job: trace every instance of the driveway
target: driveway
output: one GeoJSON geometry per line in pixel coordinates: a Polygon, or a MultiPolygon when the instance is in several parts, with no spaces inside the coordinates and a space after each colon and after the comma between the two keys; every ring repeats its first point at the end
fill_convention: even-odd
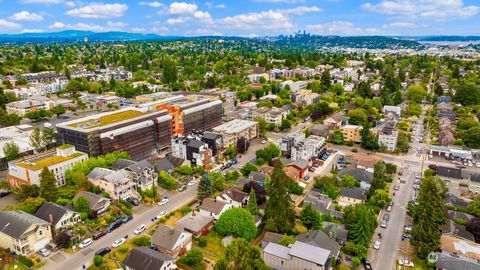
{"type": "Polygon", "coordinates": [[[162,211],[171,212],[184,206],[196,199],[198,184],[194,185],[196,186],[189,187],[183,192],[172,191],[168,193],[169,201],[166,205],[160,206],[156,205],[148,206],[139,206],[134,209],[134,219],[118,228],[107,235],[93,242],[88,248],[78,251],[73,254],[68,254],[61,251],[52,255],[46,260],[46,264],[42,269],[52,270],[65,269],[82,269],[83,265],[88,267],[93,261],[94,253],[99,249],[105,247],[111,247],[112,242],[125,236],[126,235],[133,236],[133,232],[139,225],[144,224],[148,226],[152,225],[153,223],[151,219],[162,211]]]}

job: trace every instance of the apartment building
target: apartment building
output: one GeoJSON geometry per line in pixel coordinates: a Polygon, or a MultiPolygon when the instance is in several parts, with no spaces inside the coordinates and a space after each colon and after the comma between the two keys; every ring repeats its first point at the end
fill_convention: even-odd
{"type": "Polygon", "coordinates": [[[236,119],[213,128],[213,131],[218,133],[222,135],[223,139],[223,143],[225,148],[231,146],[237,147],[237,143],[240,138],[244,138],[248,141],[252,140],[259,137],[259,123],[254,121],[245,120],[239,119],[236,119]]]}
{"type": "Polygon", "coordinates": [[[0,211],[0,247],[3,249],[8,249],[13,252],[26,256],[34,253],[45,247],[52,239],[52,233],[49,223],[37,217],[22,211],[0,211]]]}
{"type": "Polygon", "coordinates": [[[9,183],[12,188],[17,189],[24,185],[40,184],[40,175],[44,167],[49,169],[54,174],[57,181],[57,186],[62,186],[66,184],[65,171],[74,166],[74,165],[87,159],[88,155],[85,153],[77,151],[73,145],[60,145],[55,151],[51,151],[23,158],[9,162],[9,168],[7,178],[9,183]]]}
{"type": "Polygon", "coordinates": [[[164,149],[170,146],[172,132],[171,127],[172,118],[166,110],[154,111],[150,111],[146,109],[134,108],[125,108],[117,111],[102,113],[71,121],[62,123],[57,125],[57,143],[74,145],[80,151],[87,153],[91,156],[96,156],[115,151],[127,151],[133,160],[141,160],[156,154],[156,149],[164,149]]]}
{"type": "Polygon", "coordinates": [[[305,133],[301,132],[296,132],[294,133],[290,133],[285,136],[285,137],[280,139],[277,143],[277,144],[282,152],[283,155],[289,157],[291,154],[293,146],[296,145],[302,141],[305,140],[305,133]]]}
{"type": "Polygon", "coordinates": [[[131,178],[131,175],[127,172],[123,170],[118,171],[114,171],[107,169],[98,167],[93,170],[87,175],[88,180],[95,186],[99,187],[102,191],[107,192],[112,200],[118,200],[130,198],[132,197],[139,198],[139,196],[136,191],[136,185],[131,178]]]}
{"type": "Polygon", "coordinates": [[[387,151],[391,151],[391,152],[395,151],[397,143],[398,137],[398,131],[392,129],[387,127],[386,126],[378,136],[378,141],[379,145],[385,147],[387,151]]]}
{"type": "Polygon", "coordinates": [[[340,129],[343,135],[343,137],[345,142],[349,142],[360,143],[361,141],[361,131],[363,128],[362,126],[354,125],[346,125],[340,128],[340,129]]]}
{"type": "Polygon", "coordinates": [[[325,147],[326,146],[326,142],[325,138],[319,137],[313,135],[293,146],[291,150],[291,160],[295,161],[298,160],[310,160],[315,157],[318,157],[325,147]]]}
{"type": "Polygon", "coordinates": [[[17,101],[9,103],[5,105],[7,114],[16,114],[19,116],[24,116],[25,114],[39,110],[46,110],[48,109],[47,104],[41,101],[31,100],[19,100],[21,101],[17,101]]]}
{"type": "Polygon", "coordinates": [[[180,158],[185,160],[189,160],[193,165],[198,166],[205,166],[212,161],[213,157],[212,149],[209,148],[209,144],[201,140],[201,137],[191,135],[186,137],[184,136],[177,136],[172,139],[172,156],[176,158],[180,158]]]}

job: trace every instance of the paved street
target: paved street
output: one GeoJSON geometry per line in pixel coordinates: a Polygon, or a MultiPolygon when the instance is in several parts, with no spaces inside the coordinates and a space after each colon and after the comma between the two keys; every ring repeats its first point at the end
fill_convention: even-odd
{"type": "Polygon", "coordinates": [[[148,207],[146,206],[139,206],[134,211],[134,219],[127,223],[121,226],[117,229],[96,241],[88,247],[79,251],[74,254],[68,254],[61,251],[52,255],[47,259],[46,264],[42,269],[52,270],[65,269],[82,269],[83,264],[87,266],[93,262],[94,253],[99,249],[105,247],[110,247],[114,241],[123,237],[129,234],[129,238],[134,237],[133,231],[140,225],[145,224],[149,227],[152,223],[151,219],[162,211],[172,211],[178,209],[192,201],[196,198],[198,183],[194,186],[189,188],[183,192],[179,192],[173,191],[167,194],[169,201],[166,205],[162,206],[154,205],[148,207]]]}

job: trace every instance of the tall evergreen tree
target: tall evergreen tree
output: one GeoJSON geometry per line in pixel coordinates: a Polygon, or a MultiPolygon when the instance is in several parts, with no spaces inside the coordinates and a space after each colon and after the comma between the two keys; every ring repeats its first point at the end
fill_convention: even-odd
{"type": "Polygon", "coordinates": [[[331,75],[329,70],[328,69],[322,74],[320,82],[320,88],[322,92],[326,92],[330,89],[331,85],[331,75]]]}
{"type": "Polygon", "coordinates": [[[280,161],[275,167],[269,184],[267,188],[267,196],[268,196],[265,216],[275,228],[269,228],[281,233],[289,233],[294,226],[295,222],[295,214],[293,202],[289,194],[287,182],[288,178],[283,171],[280,161]]]}
{"type": "Polygon", "coordinates": [[[356,244],[360,244],[366,246],[370,243],[372,235],[374,232],[377,225],[376,219],[375,215],[369,207],[365,205],[359,205],[355,207],[355,221],[352,226],[351,230],[349,232],[349,236],[356,244]]]}
{"type": "Polygon", "coordinates": [[[319,212],[313,208],[312,204],[308,203],[302,210],[300,214],[300,218],[302,223],[307,229],[312,230],[317,230],[321,228],[321,216],[319,212]]]}
{"type": "Polygon", "coordinates": [[[248,201],[247,206],[247,208],[251,214],[255,216],[258,212],[257,201],[255,190],[252,188],[250,192],[248,201]]]}
{"type": "Polygon", "coordinates": [[[57,182],[55,177],[53,173],[46,167],[45,166],[40,174],[40,196],[44,198],[47,201],[54,202],[56,201],[58,197],[58,193],[57,182]]]}
{"type": "Polygon", "coordinates": [[[201,198],[205,198],[210,196],[213,192],[213,182],[211,178],[209,177],[208,173],[204,172],[202,175],[199,185],[198,190],[198,196],[201,198]]]}

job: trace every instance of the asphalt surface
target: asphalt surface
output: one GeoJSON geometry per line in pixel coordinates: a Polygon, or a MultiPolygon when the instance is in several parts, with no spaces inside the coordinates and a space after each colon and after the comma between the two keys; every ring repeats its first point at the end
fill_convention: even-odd
{"type": "Polygon", "coordinates": [[[65,269],[83,269],[84,264],[87,267],[93,263],[93,259],[95,252],[101,248],[110,247],[115,240],[122,238],[126,235],[130,238],[136,236],[132,233],[136,228],[142,224],[149,226],[153,224],[151,219],[157,215],[162,211],[170,212],[178,209],[196,199],[197,194],[198,182],[195,186],[189,187],[185,191],[181,192],[172,191],[167,194],[169,201],[166,205],[160,206],[156,205],[148,206],[139,206],[134,209],[133,220],[121,226],[117,229],[106,235],[98,240],[95,240],[91,245],[84,249],[78,250],[73,254],[64,253],[63,251],[59,251],[49,256],[46,261],[46,265],[42,269],[52,270],[65,269]]]}

